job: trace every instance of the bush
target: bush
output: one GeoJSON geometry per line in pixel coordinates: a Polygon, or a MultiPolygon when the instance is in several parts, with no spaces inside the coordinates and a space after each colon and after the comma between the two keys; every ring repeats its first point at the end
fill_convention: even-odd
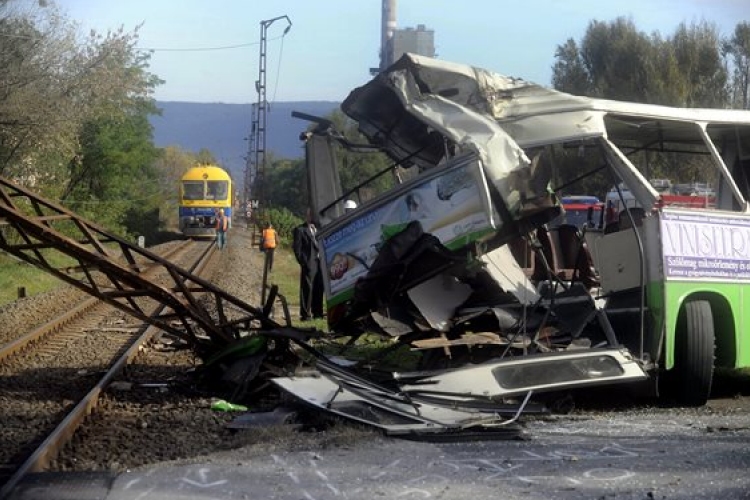
{"type": "Polygon", "coordinates": [[[271,222],[284,245],[290,245],[292,240],[292,230],[304,221],[285,208],[281,208],[270,208],[262,212],[259,216],[257,222],[260,228],[263,228],[267,222],[271,222]]]}

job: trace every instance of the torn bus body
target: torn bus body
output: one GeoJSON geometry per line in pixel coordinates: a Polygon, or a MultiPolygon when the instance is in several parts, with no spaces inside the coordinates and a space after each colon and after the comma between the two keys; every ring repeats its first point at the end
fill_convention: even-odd
{"type": "MultiPolygon", "coordinates": [[[[750,112],[685,109],[592,99],[570,95],[476,68],[409,54],[347,97],[341,107],[373,145],[396,162],[388,171],[396,180],[393,189],[378,194],[365,183],[344,192],[334,154],[341,141],[329,123],[321,123],[306,136],[311,203],[317,218],[330,328],[341,335],[377,331],[424,353],[419,371],[390,375],[392,393],[455,407],[510,400],[531,393],[647,380],[683,404],[703,404],[710,393],[714,364],[733,367],[750,364],[749,354],[737,348],[739,335],[730,317],[748,308],[747,300],[716,281],[741,285],[750,275],[711,273],[700,245],[726,249],[719,265],[729,266],[736,257],[750,265],[750,246],[727,244],[732,238],[743,239],[747,210],[747,179],[750,112]],[[584,186],[614,187],[622,200],[622,211],[606,224],[562,225],[560,196],[584,194],[584,186]],[[690,164],[707,184],[716,188],[711,203],[676,205],[648,181],[652,168],[690,164]],[[734,236],[714,233],[721,223],[738,233],[734,236]],[[359,204],[355,211],[344,213],[343,204],[351,198],[359,204]],[[626,204],[620,185],[635,202],[626,204]],[[697,234],[689,221],[701,224],[697,234]]],[[[325,401],[331,386],[323,383],[313,398],[315,384],[287,379],[281,387],[307,400],[325,401]]]]}

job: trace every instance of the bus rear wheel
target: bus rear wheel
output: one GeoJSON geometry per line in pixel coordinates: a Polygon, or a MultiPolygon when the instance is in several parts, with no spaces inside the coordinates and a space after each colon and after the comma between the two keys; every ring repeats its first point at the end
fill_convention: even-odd
{"type": "Polygon", "coordinates": [[[711,307],[709,302],[704,300],[692,300],[685,303],[678,317],[676,328],[674,355],[674,367],[670,376],[674,399],[680,404],[690,406],[700,406],[705,404],[710,396],[714,369],[715,334],[711,307]]]}

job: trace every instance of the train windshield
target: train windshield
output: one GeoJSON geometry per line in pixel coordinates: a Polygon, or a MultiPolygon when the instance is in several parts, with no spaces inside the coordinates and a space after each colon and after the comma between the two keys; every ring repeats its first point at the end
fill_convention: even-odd
{"type": "Polygon", "coordinates": [[[188,200],[200,200],[204,199],[204,181],[185,181],[182,183],[183,189],[183,199],[188,200]]]}
{"type": "Polygon", "coordinates": [[[228,196],[228,181],[207,181],[207,194],[206,198],[214,200],[226,200],[228,196]]]}

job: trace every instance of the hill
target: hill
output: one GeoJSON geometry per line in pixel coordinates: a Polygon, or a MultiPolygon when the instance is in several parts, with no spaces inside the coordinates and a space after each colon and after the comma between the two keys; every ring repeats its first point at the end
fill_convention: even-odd
{"type": "MultiPolygon", "coordinates": [[[[246,139],[250,134],[253,118],[251,104],[200,103],[186,102],[158,101],[157,105],[163,114],[151,118],[151,123],[154,129],[154,142],[158,147],[177,146],[185,150],[196,152],[204,148],[210,150],[221,163],[230,169],[235,177],[243,174],[245,166],[244,158],[248,152],[248,143],[246,139]]],[[[279,158],[302,158],[304,153],[298,135],[308,127],[308,122],[291,117],[291,111],[297,111],[318,116],[326,116],[339,107],[339,102],[322,101],[274,102],[267,113],[266,147],[267,153],[279,158]]]]}

